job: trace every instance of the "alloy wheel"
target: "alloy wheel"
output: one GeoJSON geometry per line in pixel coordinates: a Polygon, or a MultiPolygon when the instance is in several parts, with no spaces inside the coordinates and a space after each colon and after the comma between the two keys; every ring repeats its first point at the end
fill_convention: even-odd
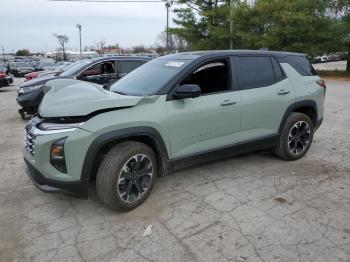
{"type": "Polygon", "coordinates": [[[120,172],[118,179],[117,186],[118,190],[118,194],[121,200],[127,203],[133,203],[139,200],[148,190],[151,184],[153,173],[153,167],[152,162],[150,157],[144,154],[138,154],[128,159],[123,166],[120,172]]]}
{"type": "Polygon", "coordinates": [[[290,130],[288,137],[288,148],[291,154],[297,155],[303,153],[307,147],[310,142],[310,127],[307,122],[303,121],[298,121],[298,122],[294,124],[290,130]]]}

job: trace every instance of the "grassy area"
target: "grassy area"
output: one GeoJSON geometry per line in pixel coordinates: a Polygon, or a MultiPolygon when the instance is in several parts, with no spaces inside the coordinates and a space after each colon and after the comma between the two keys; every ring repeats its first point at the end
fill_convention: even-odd
{"type": "Polygon", "coordinates": [[[330,76],[335,76],[350,77],[350,72],[338,70],[316,70],[318,75],[321,76],[325,76],[325,77],[327,76],[332,77],[330,76]]]}

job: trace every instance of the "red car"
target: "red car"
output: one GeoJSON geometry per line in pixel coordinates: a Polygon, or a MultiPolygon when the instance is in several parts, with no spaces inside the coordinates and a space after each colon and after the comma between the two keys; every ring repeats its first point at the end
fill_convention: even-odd
{"type": "Polygon", "coordinates": [[[36,72],[32,72],[25,75],[25,81],[27,81],[35,78],[39,76],[38,75],[42,72],[44,71],[34,71],[36,72]]]}
{"type": "Polygon", "coordinates": [[[5,67],[1,65],[0,66],[0,87],[8,86],[9,84],[13,83],[13,79],[9,76],[7,75],[7,71],[5,67]]]}

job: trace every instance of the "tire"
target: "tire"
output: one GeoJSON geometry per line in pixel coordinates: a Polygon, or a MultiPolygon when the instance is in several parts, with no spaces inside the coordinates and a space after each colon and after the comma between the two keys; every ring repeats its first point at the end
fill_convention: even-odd
{"type": "Polygon", "coordinates": [[[117,144],[108,151],[101,163],[99,167],[96,179],[96,189],[97,195],[101,201],[107,205],[111,209],[119,211],[128,211],[133,209],[140,205],[147,198],[151,191],[158,173],[158,165],[156,156],[153,150],[145,144],[134,141],[127,141],[117,144]]]}
{"type": "Polygon", "coordinates": [[[307,152],[312,144],[314,131],[314,125],[309,116],[305,115],[305,114],[293,112],[287,119],[285,124],[280,135],[278,145],[274,150],[277,155],[281,158],[288,161],[295,160],[302,158],[307,152]]]}

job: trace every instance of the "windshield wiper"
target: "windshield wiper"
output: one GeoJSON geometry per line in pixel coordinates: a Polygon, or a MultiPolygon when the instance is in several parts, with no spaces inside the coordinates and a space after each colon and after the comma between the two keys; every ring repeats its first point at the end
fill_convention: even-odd
{"type": "Polygon", "coordinates": [[[125,95],[127,94],[116,90],[114,91],[112,91],[112,92],[123,95],[125,95]]]}

